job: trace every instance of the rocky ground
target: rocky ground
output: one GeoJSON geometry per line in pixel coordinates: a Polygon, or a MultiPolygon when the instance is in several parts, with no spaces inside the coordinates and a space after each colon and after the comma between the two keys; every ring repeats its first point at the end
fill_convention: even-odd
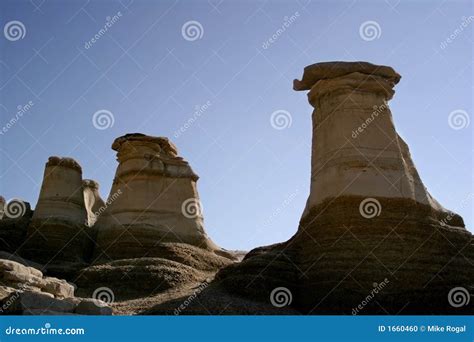
{"type": "Polygon", "coordinates": [[[0,313],[4,314],[19,315],[67,315],[71,314],[86,315],[108,315],[112,314],[112,310],[106,303],[94,298],[81,298],[74,295],[75,290],[74,286],[65,280],[46,276],[37,268],[32,267],[33,263],[25,262],[20,258],[2,253],[2,256],[7,258],[16,259],[17,261],[6,259],[0,259],[0,313]]]}

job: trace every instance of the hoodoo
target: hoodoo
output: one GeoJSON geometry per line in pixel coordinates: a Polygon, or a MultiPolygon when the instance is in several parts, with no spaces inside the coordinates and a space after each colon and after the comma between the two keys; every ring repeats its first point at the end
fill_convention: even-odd
{"type": "Polygon", "coordinates": [[[220,250],[213,244],[204,231],[201,207],[196,186],[197,176],[186,161],[179,157],[176,147],[166,138],[148,136],[136,133],[122,136],[113,141],[112,148],[117,152],[118,166],[105,211],[100,215],[96,224],[98,232],[97,239],[96,258],[115,259],[149,257],[163,254],[156,246],[160,243],[172,242],[184,243],[210,250],[220,250]]]}
{"type": "Polygon", "coordinates": [[[292,294],[294,307],[305,313],[382,313],[458,313],[471,311],[474,303],[460,308],[452,306],[452,289],[462,287],[467,292],[474,288],[474,254],[473,235],[466,230],[461,217],[443,208],[428,192],[423,184],[411,158],[407,145],[397,134],[388,104],[394,93],[393,88],[401,78],[392,68],[363,62],[331,62],[316,64],[306,67],[301,81],[295,80],[294,90],[309,90],[308,99],[314,110],[312,114],[313,130],[310,194],[297,233],[287,242],[256,249],[250,252],[242,263],[229,266],[217,275],[229,291],[253,298],[268,301],[271,291],[278,287],[286,287],[292,294]]]}
{"type": "Polygon", "coordinates": [[[87,240],[85,233],[87,214],[84,202],[81,167],[73,158],[50,157],[46,165],[39,197],[31,222],[28,228],[27,235],[22,251],[24,257],[47,264],[66,261],[73,262],[82,262],[84,257],[85,244],[87,240]]]}
{"type": "Polygon", "coordinates": [[[402,198],[429,206],[439,213],[448,213],[428,193],[420,178],[412,161],[406,144],[396,132],[388,102],[394,95],[393,86],[402,78],[391,67],[379,66],[364,62],[344,63],[340,62],[314,64],[305,68],[302,81],[294,80],[294,90],[309,90],[308,97],[310,104],[315,108],[312,114],[313,132],[310,194],[305,213],[325,200],[342,196],[362,196],[396,198],[402,198]]]}

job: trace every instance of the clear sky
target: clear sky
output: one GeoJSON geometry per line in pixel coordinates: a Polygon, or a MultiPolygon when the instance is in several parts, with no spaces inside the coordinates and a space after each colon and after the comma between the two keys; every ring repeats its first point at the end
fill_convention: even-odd
{"type": "Polygon", "coordinates": [[[198,187],[203,204],[206,230],[216,243],[230,249],[245,249],[286,240],[295,232],[309,192],[310,170],[311,112],[305,93],[292,91],[292,79],[301,77],[304,66],[318,62],[337,60],[362,60],[394,67],[403,77],[390,104],[397,129],[407,142],[425,185],[444,206],[460,213],[471,231],[473,226],[472,122],[473,106],[472,50],[474,21],[471,1],[229,1],[170,1],[2,0],[0,4],[1,27],[18,20],[22,25],[6,30],[0,38],[0,125],[4,127],[17,115],[18,107],[27,108],[17,121],[0,134],[0,192],[5,198],[22,198],[36,205],[46,160],[52,155],[73,157],[82,165],[84,178],[92,178],[100,182],[102,198],[107,198],[117,164],[111,145],[115,137],[131,132],[170,137],[200,177],[198,187]],[[271,114],[280,109],[291,114],[291,124],[276,130],[271,124],[271,114]],[[93,123],[93,115],[102,109],[114,122],[93,123]],[[196,107],[207,107],[195,115],[196,107]],[[99,33],[108,23],[107,32],[99,33]]]}

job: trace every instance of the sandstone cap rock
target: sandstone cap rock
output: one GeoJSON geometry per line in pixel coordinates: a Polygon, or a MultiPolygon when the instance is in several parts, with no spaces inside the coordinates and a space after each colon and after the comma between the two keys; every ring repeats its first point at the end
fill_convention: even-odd
{"type": "Polygon", "coordinates": [[[119,151],[124,143],[128,141],[136,141],[154,144],[158,146],[166,153],[173,156],[177,156],[178,153],[177,148],[168,138],[164,137],[160,137],[150,136],[140,133],[130,133],[119,137],[115,139],[112,145],[112,150],[119,151]]]}
{"type": "Polygon", "coordinates": [[[298,91],[311,89],[314,84],[320,80],[340,77],[349,74],[357,72],[363,74],[382,77],[390,81],[393,85],[398,83],[400,81],[401,77],[394,69],[388,66],[377,65],[367,62],[355,62],[336,61],[332,62],[323,62],[310,65],[304,68],[303,76],[301,81],[296,79],[293,81],[293,89],[298,91]]]}
{"type": "Polygon", "coordinates": [[[74,159],[69,157],[65,157],[51,156],[46,164],[47,168],[49,166],[61,166],[70,168],[78,170],[82,172],[82,169],[79,163],[74,159]]]}
{"type": "Polygon", "coordinates": [[[97,190],[99,189],[99,183],[97,181],[90,179],[83,179],[82,183],[84,188],[89,188],[97,190]]]}

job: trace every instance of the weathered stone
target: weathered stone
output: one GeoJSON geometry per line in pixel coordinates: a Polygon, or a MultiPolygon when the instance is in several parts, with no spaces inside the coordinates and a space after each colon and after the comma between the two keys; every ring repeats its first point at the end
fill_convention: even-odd
{"type": "Polygon", "coordinates": [[[66,298],[74,296],[74,287],[66,281],[64,280],[52,277],[47,277],[43,279],[41,287],[42,291],[50,293],[59,298],[66,298]]]}
{"type": "Polygon", "coordinates": [[[464,313],[473,312],[473,303],[457,309],[448,304],[448,292],[455,287],[474,288],[474,237],[465,228],[461,217],[443,208],[426,190],[410,156],[407,145],[396,132],[387,102],[395,94],[392,88],[401,77],[390,68],[363,63],[334,62],[318,64],[307,67],[302,81],[295,81],[294,88],[298,90],[310,90],[308,97],[313,107],[313,137],[310,194],[297,233],[287,242],[254,250],[248,253],[243,262],[224,268],[216,277],[229,292],[268,302],[272,289],[282,286],[290,290],[293,296],[292,306],[301,312],[309,314],[339,313],[352,314],[374,289],[375,284],[384,283],[384,287],[373,300],[366,302],[359,313],[372,314],[421,314],[464,313]]]}
{"type": "Polygon", "coordinates": [[[365,75],[369,75],[385,79],[393,85],[397,84],[401,77],[393,68],[387,66],[375,65],[371,63],[358,61],[360,62],[329,62],[315,63],[304,68],[304,72],[302,80],[294,80],[294,90],[310,90],[319,80],[332,79],[353,73],[360,73],[365,75]]]}
{"type": "MultiPolygon", "coordinates": [[[[42,278],[43,276],[42,272],[34,268],[23,265],[15,261],[10,260],[0,259],[0,275],[7,274],[11,277],[18,274],[18,277],[29,276],[33,276],[38,278],[42,278]]],[[[16,278],[9,278],[14,279],[16,278]]]]}
{"type": "Polygon", "coordinates": [[[82,299],[80,303],[76,307],[74,313],[82,315],[112,315],[113,311],[106,303],[100,300],[90,298],[88,299],[82,299]]]}
{"type": "Polygon", "coordinates": [[[74,294],[74,287],[70,284],[63,280],[51,277],[44,277],[41,271],[21,264],[14,261],[0,259],[0,297],[1,311],[9,314],[40,315],[52,314],[52,312],[72,312],[79,302],[74,302],[73,298],[74,294]],[[69,297],[67,301],[61,299],[69,297]]]}
{"type": "Polygon", "coordinates": [[[177,155],[177,149],[167,138],[146,136],[142,134],[128,134],[115,140],[112,147],[117,153],[119,164],[109,197],[106,204],[107,208],[99,218],[96,224],[98,233],[94,260],[104,260],[150,256],[157,256],[155,247],[158,243],[167,242],[186,243],[210,250],[221,251],[207,236],[204,230],[203,221],[196,184],[198,178],[187,162],[177,155]]]}
{"type": "Polygon", "coordinates": [[[0,286],[0,301],[7,297],[12,293],[18,290],[15,289],[15,288],[7,286],[1,285],[0,286]]]}
{"type": "Polygon", "coordinates": [[[1,280],[11,283],[27,283],[39,288],[38,284],[39,285],[42,281],[42,278],[39,278],[32,275],[28,273],[24,273],[12,271],[3,271],[2,274],[3,279],[1,280]]]}
{"type": "Polygon", "coordinates": [[[36,292],[24,291],[26,292],[13,293],[3,301],[12,303],[4,310],[8,313],[13,314],[24,314],[31,310],[48,310],[62,312],[73,312],[75,308],[75,305],[71,303],[66,301],[53,298],[47,294],[36,292]]]}
{"type": "Polygon", "coordinates": [[[10,260],[21,264],[25,266],[33,268],[37,270],[41,270],[43,267],[41,264],[25,259],[18,255],[2,251],[0,251],[0,259],[10,260]]]}
{"type": "Polygon", "coordinates": [[[31,267],[25,266],[14,261],[0,259],[0,284],[6,286],[21,290],[22,291],[28,291],[26,290],[48,293],[58,298],[74,297],[74,287],[64,280],[52,277],[44,277],[41,271],[31,267]]]}
{"type": "Polygon", "coordinates": [[[29,259],[48,264],[62,262],[79,262],[83,260],[86,247],[88,240],[85,232],[87,216],[87,212],[85,207],[82,180],[82,170],[78,163],[71,158],[50,157],[46,164],[43,181],[37,205],[31,222],[28,229],[26,242],[21,251],[22,255],[29,259]]]}
{"type": "Polygon", "coordinates": [[[313,132],[310,193],[304,215],[311,209],[327,199],[342,196],[355,196],[405,198],[430,206],[442,216],[449,212],[440,206],[430,195],[423,184],[412,161],[406,144],[396,133],[391,113],[387,102],[394,94],[392,87],[401,77],[389,67],[357,62],[348,63],[334,62],[332,63],[320,63],[307,67],[303,76],[305,89],[311,89],[308,95],[309,102],[315,107],[313,114],[313,132]]]}

